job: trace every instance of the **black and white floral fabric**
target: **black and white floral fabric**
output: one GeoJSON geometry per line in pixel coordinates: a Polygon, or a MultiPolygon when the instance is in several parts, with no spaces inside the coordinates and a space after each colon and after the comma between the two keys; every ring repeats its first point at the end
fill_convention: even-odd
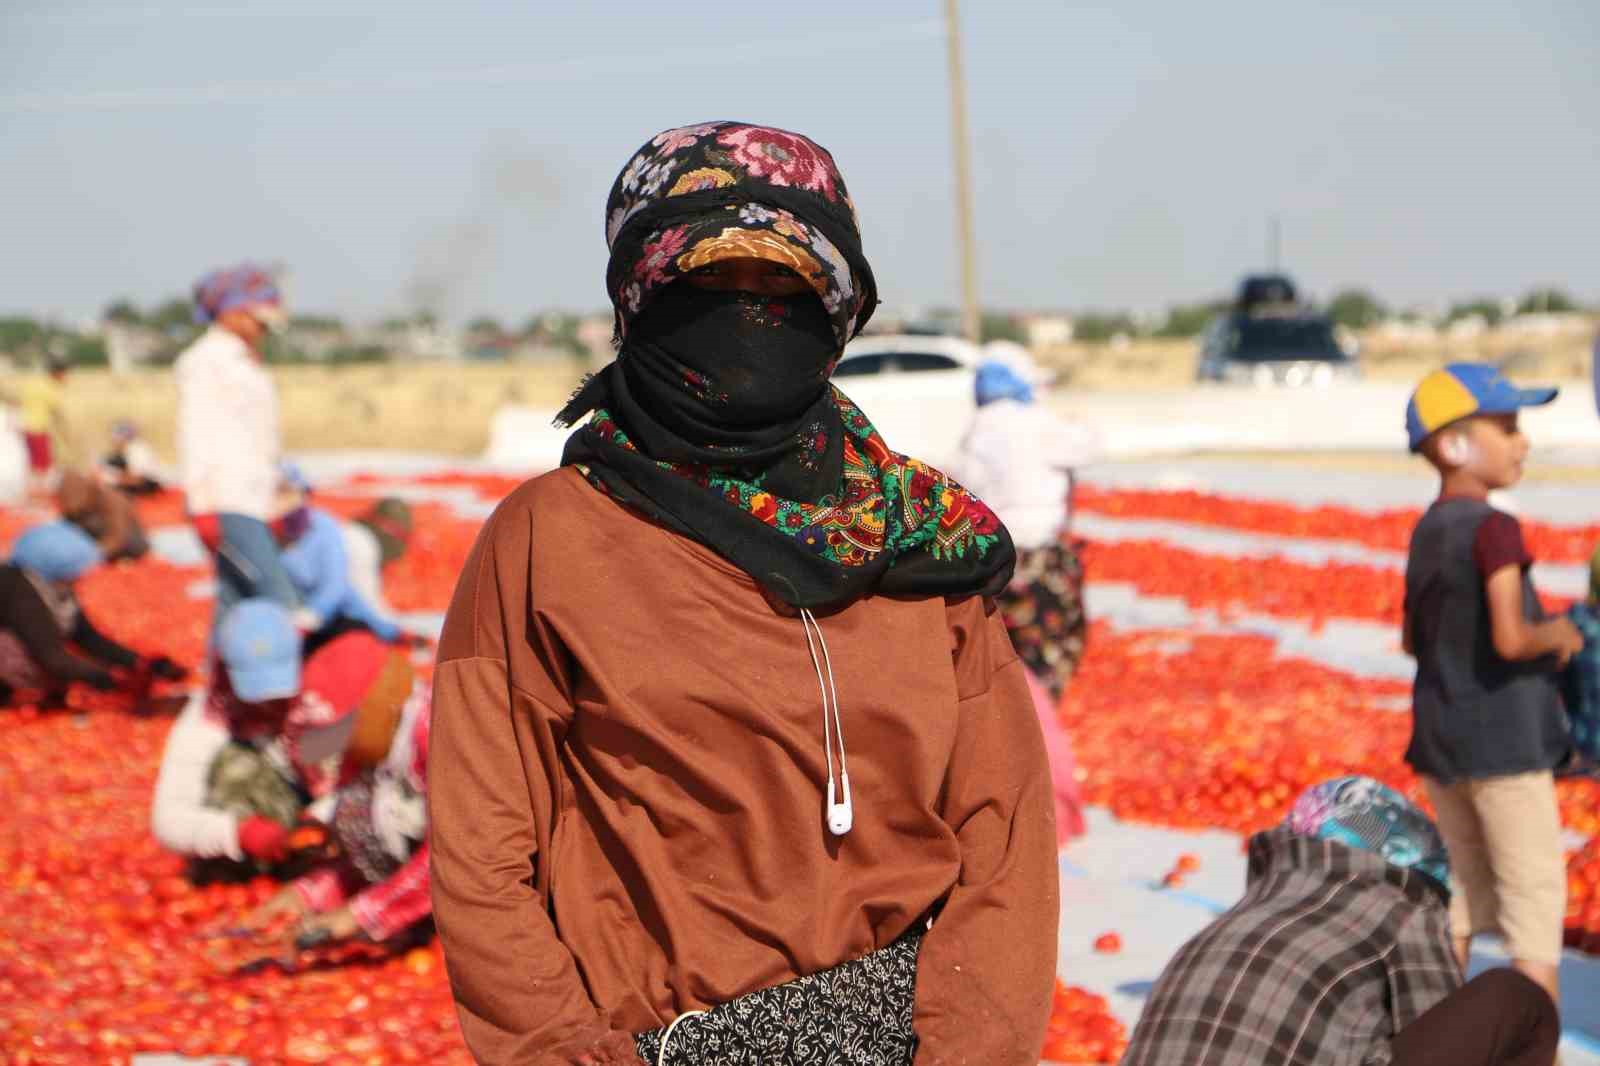
{"type": "Polygon", "coordinates": [[[922,931],[918,929],[877,952],[822,972],[743,996],[701,1015],[686,1017],[674,1028],[664,1057],[660,1049],[665,1027],[636,1037],[637,1052],[647,1063],[686,1066],[910,1066],[917,1048],[913,1025],[917,960],[922,931]]]}

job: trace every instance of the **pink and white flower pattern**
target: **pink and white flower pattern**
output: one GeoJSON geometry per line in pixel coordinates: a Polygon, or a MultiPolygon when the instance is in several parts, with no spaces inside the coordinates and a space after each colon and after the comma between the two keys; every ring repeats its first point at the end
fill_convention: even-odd
{"type": "Polygon", "coordinates": [[[830,201],[836,200],[835,171],[831,162],[814,143],[801,136],[768,127],[740,126],[720,132],[717,138],[719,144],[729,148],[732,158],[750,174],[777,186],[794,187],[820,192],[830,201]]]}
{"type": "Polygon", "coordinates": [[[670,280],[669,269],[677,255],[683,251],[687,242],[688,226],[680,225],[661,231],[644,245],[642,256],[633,268],[633,277],[646,289],[670,280]]]}
{"type": "Polygon", "coordinates": [[[691,146],[718,128],[716,124],[699,124],[668,130],[656,135],[650,142],[662,157],[669,156],[691,146]]]}

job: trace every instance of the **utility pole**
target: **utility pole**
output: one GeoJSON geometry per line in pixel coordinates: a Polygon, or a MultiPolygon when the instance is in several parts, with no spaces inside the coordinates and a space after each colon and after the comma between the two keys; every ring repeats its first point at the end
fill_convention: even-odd
{"type": "Polygon", "coordinates": [[[958,0],[945,0],[946,31],[951,101],[952,140],[955,156],[957,229],[962,281],[962,334],[975,344],[981,338],[972,211],[969,150],[966,116],[964,77],[962,67],[958,0]]]}

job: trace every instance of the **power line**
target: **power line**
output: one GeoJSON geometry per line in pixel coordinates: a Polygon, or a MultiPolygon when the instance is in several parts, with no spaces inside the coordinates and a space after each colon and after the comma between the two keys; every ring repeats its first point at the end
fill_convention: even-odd
{"type": "Polygon", "coordinates": [[[943,36],[944,28],[940,20],[930,19],[884,26],[861,33],[842,34],[837,31],[778,41],[767,39],[695,49],[666,49],[642,55],[590,56],[540,62],[337,78],[299,78],[225,82],[183,87],[155,87],[59,93],[29,92],[0,95],[0,113],[53,114],[190,106],[242,100],[266,100],[368,93],[388,94],[474,86],[491,86],[585,79],[608,74],[623,74],[764,63],[776,57],[799,56],[814,58],[830,54],[870,50],[898,42],[943,36]]]}

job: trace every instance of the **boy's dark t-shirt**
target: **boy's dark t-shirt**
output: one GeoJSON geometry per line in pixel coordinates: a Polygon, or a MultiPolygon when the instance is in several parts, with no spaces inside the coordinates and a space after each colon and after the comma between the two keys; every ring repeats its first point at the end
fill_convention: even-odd
{"type": "Polygon", "coordinates": [[[1546,618],[1528,572],[1532,559],[1524,546],[1518,521],[1477,498],[1442,497],[1423,515],[1412,535],[1406,573],[1405,616],[1418,666],[1413,693],[1413,733],[1405,758],[1417,771],[1447,783],[1463,778],[1479,778],[1551,768],[1560,763],[1571,747],[1553,659],[1513,662],[1501,658],[1494,648],[1485,580],[1508,564],[1521,567],[1524,616],[1534,622],[1546,618]]]}

